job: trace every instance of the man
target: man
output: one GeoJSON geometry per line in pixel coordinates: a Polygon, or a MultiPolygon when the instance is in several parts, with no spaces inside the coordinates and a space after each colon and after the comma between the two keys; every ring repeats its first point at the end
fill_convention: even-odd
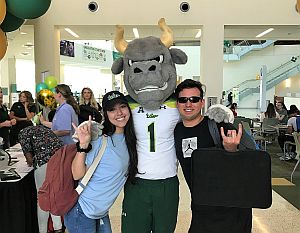
{"type": "MultiPolygon", "coordinates": [[[[192,176],[191,171],[191,162],[192,150],[200,148],[207,148],[215,146],[214,142],[209,130],[208,123],[208,117],[201,115],[201,110],[204,105],[202,83],[189,79],[187,79],[178,85],[175,91],[175,95],[177,99],[177,107],[182,118],[182,122],[178,123],[174,131],[176,152],[178,158],[182,168],[185,179],[191,191],[191,180],[192,176]]],[[[192,200],[191,209],[192,207],[192,222],[190,228],[189,233],[208,233],[250,233],[252,225],[252,212],[251,208],[233,208],[225,207],[203,206],[195,205],[192,200]]],[[[225,150],[232,152],[236,151],[242,136],[242,128],[240,124],[239,127],[238,134],[231,124],[227,124],[222,122],[223,123],[218,124],[222,138],[222,143],[225,150]]]]}
{"type": "MultiPolygon", "coordinates": [[[[286,141],[295,142],[294,138],[292,135],[293,132],[299,132],[300,130],[300,116],[298,112],[297,115],[290,118],[289,118],[287,123],[288,127],[287,132],[289,134],[280,134],[278,137],[278,142],[282,150],[283,152],[284,150],[284,144],[286,141]]],[[[295,155],[296,146],[294,145],[292,145],[290,150],[288,150],[284,156],[279,159],[284,160],[289,160],[295,158],[296,154],[295,155]]]]}
{"type": "Polygon", "coordinates": [[[9,130],[11,126],[16,124],[16,120],[14,119],[10,120],[8,113],[7,107],[4,105],[3,104],[3,94],[1,91],[0,96],[0,137],[4,138],[3,139],[3,144],[2,148],[5,149],[9,148],[9,130]]]}

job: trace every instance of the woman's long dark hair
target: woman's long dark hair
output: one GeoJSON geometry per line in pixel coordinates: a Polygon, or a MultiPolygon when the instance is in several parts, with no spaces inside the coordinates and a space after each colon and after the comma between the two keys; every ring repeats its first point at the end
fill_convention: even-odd
{"type": "Polygon", "coordinates": [[[274,118],[276,117],[276,113],[274,104],[270,103],[269,103],[267,107],[267,109],[265,113],[265,117],[268,118],[274,118]]]}
{"type": "MultiPolygon", "coordinates": [[[[134,128],[132,113],[128,103],[125,103],[129,110],[130,116],[128,121],[124,129],[124,131],[125,139],[129,154],[129,164],[127,177],[129,182],[134,183],[136,174],[138,173],[138,167],[137,169],[138,161],[138,157],[136,145],[137,144],[137,140],[134,128]]],[[[104,111],[104,121],[103,126],[104,126],[103,130],[103,134],[110,136],[114,134],[116,130],[116,126],[112,124],[109,120],[107,113],[107,111],[104,111]]]]}

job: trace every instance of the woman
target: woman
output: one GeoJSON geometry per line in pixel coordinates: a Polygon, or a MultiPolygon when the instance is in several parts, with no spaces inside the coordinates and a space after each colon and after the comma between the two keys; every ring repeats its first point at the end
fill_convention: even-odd
{"type": "Polygon", "coordinates": [[[10,111],[9,117],[16,120],[16,124],[12,126],[10,133],[10,146],[11,146],[15,145],[18,141],[18,135],[20,131],[21,130],[26,127],[29,126],[33,125],[32,121],[31,120],[34,116],[36,112],[36,107],[33,100],[32,95],[29,91],[22,91],[19,95],[19,101],[13,104],[10,111]]]}
{"type": "Polygon", "coordinates": [[[79,102],[80,113],[79,116],[79,124],[89,119],[89,116],[91,116],[93,121],[95,121],[101,123],[102,117],[100,112],[102,108],[101,108],[100,104],[96,102],[93,92],[90,88],[86,87],[82,89],[82,90],[79,102]]]}
{"type": "Polygon", "coordinates": [[[108,212],[114,202],[125,184],[126,180],[133,182],[134,178],[137,173],[137,159],[136,140],[131,111],[127,102],[123,94],[117,91],[105,93],[102,103],[104,114],[104,126],[102,136],[91,142],[91,123],[85,125],[79,128],[74,127],[78,137],[80,150],[89,149],[92,144],[90,151],[82,152],[77,152],[72,164],[72,172],[75,180],[81,179],[85,174],[87,169],[92,163],[94,159],[97,155],[102,143],[102,137],[108,137],[108,143],[100,163],[94,173],[84,190],[79,197],[77,204],[65,215],[65,224],[69,233],[85,232],[94,233],[112,233],[108,212]]]}
{"type": "Polygon", "coordinates": [[[266,112],[262,112],[260,115],[260,122],[263,122],[263,119],[266,118],[275,118],[279,119],[279,114],[275,111],[275,107],[274,104],[270,103],[269,103],[267,107],[267,108],[266,112]]]}
{"type": "Polygon", "coordinates": [[[230,107],[230,109],[232,112],[235,118],[236,117],[237,117],[238,114],[236,110],[237,108],[237,103],[232,103],[230,107]]]}
{"type": "Polygon", "coordinates": [[[58,102],[59,106],[56,110],[52,123],[45,120],[43,116],[40,116],[40,123],[52,129],[56,135],[60,138],[64,145],[69,144],[73,144],[75,143],[72,138],[72,136],[75,132],[72,126],[73,122],[77,127],[78,121],[79,107],[74,98],[69,86],[64,84],[60,84],[55,87],[54,99],[58,102]]]}
{"type": "MultiPolygon", "coordinates": [[[[34,166],[34,172],[35,181],[37,192],[42,185],[45,179],[46,173],[47,163],[52,156],[55,152],[57,150],[62,147],[62,143],[52,130],[42,125],[36,126],[30,126],[20,131],[19,136],[19,140],[28,166],[34,166]]],[[[48,219],[50,214],[48,211],[44,211],[38,206],[37,210],[39,230],[40,233],[47,233],[48,227],[48,219]]],[[[53,224],[54,232],[59,233],[63,232],[62,227],[61,216],[56,216],[51,214],[53,224]]]]}

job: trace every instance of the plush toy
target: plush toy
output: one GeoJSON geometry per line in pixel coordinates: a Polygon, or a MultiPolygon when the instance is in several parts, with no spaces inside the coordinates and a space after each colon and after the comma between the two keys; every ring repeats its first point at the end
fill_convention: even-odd
{"type": "Polygon", "coordinates": [[[138,163],[138,168],[137,181],[135,185],[128,183],[125,188],[122,215],[122,233],[135,233],[155,231],[157,233],[174,233],[177,219],[179,196],[179,185],[177,175],[177,162],[175,149],[173,132],[176,125],[180,118],[176,105],[176,100],[172,95],[176,87],[177,77],[175,64],[185,64],[187,61],[187,56],[183,51],[173,48],[169,48],[173,43],[173,35],[172,31],[166,24],[164,19],[160,19],[158,24],[163,33],[160,38],[152,37],[140,38],[127,43],[124,38],[124,30],[121,26],[117,26],[115,38],[115,48],[124,55],[114,62],[111,71],[115,74],[120,74],[124,69],[124,80],[125,86],[130,96],[129,103],[132,112],[137,139],[138,163]]]}
{"type": "Polygon", "coordinates": [[[234,116],[231,110],[227,107],[221,104],[216,104],[211,106],[210,106],[205,114],[205,116],[207,116],[211,119],[215,120],[218,123],[223,122],[228,123],[232,123],[233,125],[234,120],[234,116]]]}

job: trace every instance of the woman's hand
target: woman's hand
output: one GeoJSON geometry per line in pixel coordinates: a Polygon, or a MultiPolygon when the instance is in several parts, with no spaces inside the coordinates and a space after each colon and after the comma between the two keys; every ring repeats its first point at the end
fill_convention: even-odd
{"type": "Polygon", "coordinates": [[[83,126],[77,127],[73,122],[72,125],[75,130],[80,144],[80,148],[87,148],[91,140],[91,116],[89,116],[89,120],[87,124],[81,125],[83,126]]]}
{"type": "Polygon", "coordinates": [[[221,135],[223,139],[223,145],[226,151],[234,152],[237,151],[237,148],[240,143],[240,141],[242,134],[242,126],[243,125],[239,124],[238,133],[236,133],[236,130],[228,130],[227,133],[227,137],[224,133],[224,130],[222,126],[221,129],[221,135]]]}

